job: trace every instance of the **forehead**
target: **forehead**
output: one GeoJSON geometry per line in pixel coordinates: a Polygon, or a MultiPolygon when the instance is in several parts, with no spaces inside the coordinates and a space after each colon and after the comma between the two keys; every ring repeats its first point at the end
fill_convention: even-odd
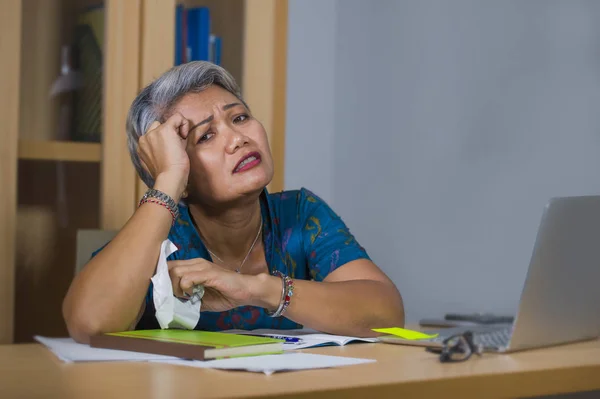
{"type": "Polygon", "coordinates": [[[170,114],[177,112],[188,118],[194,118],[195,116],[204,117],[214,113],[215,108],[221,109],[224,105],[239,101],[233,94],[222,88],[219,86],[213,85],[201,92],[189,93],[182,97],[171,109],[169,113],[170,114]]]}

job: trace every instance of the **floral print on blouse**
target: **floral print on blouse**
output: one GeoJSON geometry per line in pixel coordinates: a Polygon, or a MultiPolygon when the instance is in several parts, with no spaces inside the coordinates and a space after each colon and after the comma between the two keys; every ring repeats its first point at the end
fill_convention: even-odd
{"type": "MultiPolygon", "coordinates": [[[[359,245],[342,220],[324,201],[307,189],[302,189],[271,194],[264,190],[260,197],[263,225],[263,232],[262,236],[267,264],[271,273],[278,270],[294,279],[321,281],[330,273],[348,262],[359,259],[370,259],[365,250],[359,245]]],[[[265,309],[252,306],[243,306],[223,312],[201,312],[201,317],[195,329],[199,330],[216,331],[231,329],[294,329],[302,326],[284,317],[272,318],[267,315],[265,309]]],[[[212,260],[194,226],[187,207],[180,204],[180,216],[171,230],[168,237],[178,248],[167,260],[184,260],[196,258],[212,260]]],[[[155,310],[152,298],[152,283],[150,282],[146,302],[146,309],[136,328],[141,329],[149,329],[160,328],[155,316],[155,310]]]]}

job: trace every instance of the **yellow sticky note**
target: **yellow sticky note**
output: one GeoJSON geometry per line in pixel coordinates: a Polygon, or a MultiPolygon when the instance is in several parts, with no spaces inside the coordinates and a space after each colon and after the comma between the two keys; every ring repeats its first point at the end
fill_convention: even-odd
{"type": "Polygon", "coordinates": [[[372,329],[373,331],[396,336],[409,340],[416,340],[429,339],[434,338],[438,336],[438,334],[432,334],[434,335],[427,334],[417,331],[396,327],[390,328],[380,328],[372,329]]]}

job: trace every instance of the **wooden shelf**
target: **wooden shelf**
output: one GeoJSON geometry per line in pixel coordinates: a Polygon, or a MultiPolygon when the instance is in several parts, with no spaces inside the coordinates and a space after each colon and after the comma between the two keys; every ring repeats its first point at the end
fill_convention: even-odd
{"type": "Polygon", "coordinates": [[[100,162],[102,157],[100,143],[90,143],[59,141],[49,141],[20,139],[18,146],[18,158],[21,160],[40,160],[61,161],[84,162],[100,162]]]}

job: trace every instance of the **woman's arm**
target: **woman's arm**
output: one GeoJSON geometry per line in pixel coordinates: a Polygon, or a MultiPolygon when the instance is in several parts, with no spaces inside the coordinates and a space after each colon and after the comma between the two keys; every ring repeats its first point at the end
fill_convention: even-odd
{"type": "MultiPolygon", "coordinates": [[[[300,280],[294,280],[294,293],[284,316],[307,327],[329,333],[364,337],[377,335],[370,329],[381,327],[402,327],[404,323],[404,312],[401,296],[394,285],[377,266],[367,259],[357,259],[341,266],[327,276],[323,282],[300,280]]],[[[252,275],[239,274],[214,264],[204,259],[168,261],[172,281],[178,281],[174,286],[174,295],[182,297],[184,292],[191,294],[194,284],[202,284],[206,289],[202,302],[203,311],[220,312],[237,307],[248,305],[262,307],[272,311],[278,308],[281,299],[282,287],[282,278],[266,274],[252,275]]]]}
{"type": "MultiPolygon", "coordinates": [[[[172,220],[170,213],[159,205],[146,203],[139,208],[113,240],[93,258],[86,265],[73,281],[63,302],[63,315],[70,335],[78,342],[87,342],[90,335],[106,332],[126,330],[132,328],[141,314],[150,279],[155,270],[162,241],[167,238],[172,220]]],[[[168,192],[166,188],[160,189],[158,182],[155,187],[164,192],[168,192]]]]}
{"type": "MultiPolygon", "coordinates": [[[[145,295],[148,289],[150,279],[155,270],[162,241],[167,238],[172,222],[171,212],[157,204],[143,203],[113,240],[89,262],[73,281],[63,302],[63,315],[70,334],[78,342],[87,342],[92,335],[104,332],[120,331],[133,328],[143,311],[145,295]]],[[[180,114],[176,113],[163,124],[154,121],[147,133],[140,138],[138,150],[141,159],[149,173],[156,178],[154,188],[167,194],[178,202],[186,185],[189,172],[189,159],[185,151],[186,139],[188,134],[189,122],[180,114]]]]}
{"type": "MultiPolygon", "coordinates": [[[[370,329],[393,326],[404,327],[404,312],[402,298],[392,281],[373,263],[366,259],[358,259],[345,264],[329,274],[322,282],[294,280],[294,293],[284,316],[307,327],[334,334],[366,337],[378,335],[370,329]]],[[[281,298],[282,284],[280,278],[263,274],[256,277],[250,287],[253,305],[275,310],[278,306],[281,298]]]]}

